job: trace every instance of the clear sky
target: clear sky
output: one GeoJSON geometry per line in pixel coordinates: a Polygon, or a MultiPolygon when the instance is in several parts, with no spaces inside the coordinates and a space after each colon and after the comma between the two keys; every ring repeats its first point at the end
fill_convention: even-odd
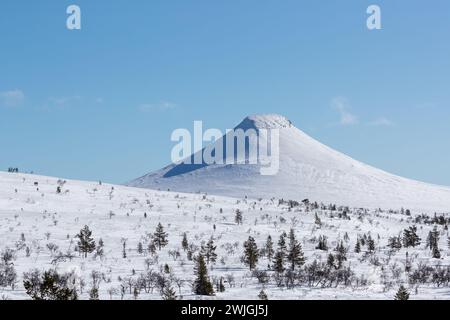
{"type": "Polygon", "coordinates": [[[70,0],[2,0],[0,6],[0,171],[12,166],[47,175],[122,183],[168,164],[173,143],[169,140],[172,130],[182,127],[192,128],[194,120],[203,120],[205,126],[224,130],[238,124],[247,114],[279,112],[291,119],[296,126],[320,141],[359,160],[399,175],[450,186],[450,0],[421,1],[409,0],[308,1],[292,0],[274,1],[252,0],[134,0],[70,0]],[[66,7],[71,4],[80,5],[82,13],[82,29],[70,31],[66,27],[66,7]],[[371,4],[380,5],[382,12],[382,30],[369,31],[366,26],[367,8],[371,4]]]}

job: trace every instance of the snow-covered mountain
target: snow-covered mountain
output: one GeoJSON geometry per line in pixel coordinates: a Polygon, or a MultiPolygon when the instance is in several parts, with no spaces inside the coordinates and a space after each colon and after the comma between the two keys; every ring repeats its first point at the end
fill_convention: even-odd
{"type": "MultiPolygon", "coordinates": [[[[403,207],[430,212],[435,211],[450,212],[450,187],[438,186],[408,179],[388,173],[355,160],[320,143],[292,125],[291,121],[282,116],[272,114],[250,116],[244,119],[235,129],[254,129],[258,131],[262,129],[279,129],[280,134],[279,141],[280,159],[279,172],[272,176],[260,175],[260,165],[203,165],[173,164],[132,181],[126,185],[137,187],[185,192],[200,192],[228,196],[241,197],[245,195],[255,198],[261,197],[268,198],[274,197],[301,200],[307,198],[314,201],[331,202],[345,205],[367,207],[396,208],[403,207]]],[[[223,144],[223,140],[218,140],[215,145],[223,144]]]]}

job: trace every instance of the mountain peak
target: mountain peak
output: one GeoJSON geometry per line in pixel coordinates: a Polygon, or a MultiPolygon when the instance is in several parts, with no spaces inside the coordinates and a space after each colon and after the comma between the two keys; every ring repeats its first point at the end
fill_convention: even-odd
{"type": "Polygon", "coordinates": [[[256,115],[252,115],[245,118],[237,127],[241,129],[251,129],[249,128],[258,129],[277,129],[288,128],[293,126],[291,121],[285,117],[281,115],[277,114],[258,114],[256,115]]]}

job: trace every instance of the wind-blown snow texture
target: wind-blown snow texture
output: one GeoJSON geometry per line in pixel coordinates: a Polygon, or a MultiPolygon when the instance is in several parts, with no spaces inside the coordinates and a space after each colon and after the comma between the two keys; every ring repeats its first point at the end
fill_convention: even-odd
{"type": "MultiPolygon", "coordinates": [[[[318,142],[297,128],[285,117],[278,115],[257,115],[245,118],[236,128],[246,129],[275,128],[280,129],[280,170],[276,176],[261,176],[258,165],[196,165],[173,164],[128,183],[129,186],[185,192],[205,192],[211,194],[239,197],[246,195],[253,198],[262,197],[266,198],[275,197],[301,200],[306,198],[313,200],[338,203],[353,206],[391,208],[406,207],[431,212],[443,212],[450,211],[450,188],[425,183],[408,179],[388,173],[355,160],[318,142]]],[[[223,142],[219,140],[215,144],[223,142]]]]}

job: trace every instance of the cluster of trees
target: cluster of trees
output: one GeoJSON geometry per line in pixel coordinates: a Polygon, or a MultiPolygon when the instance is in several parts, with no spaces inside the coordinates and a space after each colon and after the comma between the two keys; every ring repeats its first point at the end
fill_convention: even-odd
{"type": "Polygon", "coordinates": [[[9,173],[18,173],[19,171],[19,169],[15,167],[9,167],[8,170],[9,173]]]}
{"type": "Polygon", "coordinates": [[[42,273],[36,269],[24,274],[24,279],[23,283],[27,294],[34,300],[78,300],[77,290],[73,287],[73,283],[71,280],[74,275],[70,273],[64,274],[60,274],[55,270],[49,270],[42,273]]]}
{"type": "Polygon", "coordinates": [[[0,287],[10,287],[14,289],[17,279],[17,274],[15,270],[14,265],[15,255],[13,250],[7,248],[1,252],[0,257],[0,287]]]}

